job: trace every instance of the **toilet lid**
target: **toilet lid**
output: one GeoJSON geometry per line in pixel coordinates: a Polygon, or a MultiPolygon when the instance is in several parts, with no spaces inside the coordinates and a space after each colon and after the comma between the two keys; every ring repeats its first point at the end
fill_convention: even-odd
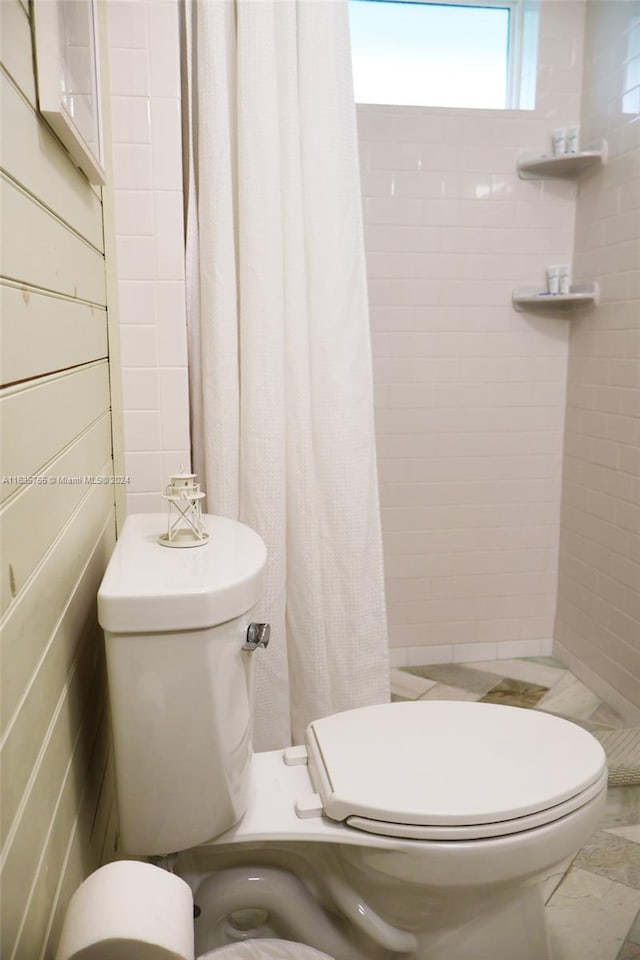
{"type": "Polygon", "coordinates": [[[417,701],[370,706],[337,714],[312,722],[306,731],[310,773],[328,816],[358,828],[386,835],[441,839],[488,836],[510,833],[554,820],[587,802],[606,785],[606,762],[603,748],[593,736],[573,723],[543,712],[493,704],[445,701],[417,701]]]}
{"type": "Polygon", "coordinates": [[[216,949],[201,956],[197,960],[334,960],[328,955],[317,950],[299,943],[281,940],[261,939],[247,941],[229,946],[216,949]]]}

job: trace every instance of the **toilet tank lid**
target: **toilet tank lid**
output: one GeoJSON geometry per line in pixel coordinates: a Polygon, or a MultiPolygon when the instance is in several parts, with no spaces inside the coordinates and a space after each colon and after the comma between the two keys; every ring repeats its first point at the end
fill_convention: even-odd
{"type": "Polygon", "coordinates": [[[267,555],[264,543],[257,533],[243,524],[224,517],[204,515],[203,519],[209,538],[207,544],[185,549],[171,549],[159,543],[158,539],[166,530],[167,514],[134,514],[127,517],[106,570],[98,595],[98,618],[103,628],[110,633],[140,633],[178,631],[208,628],[243,615],[255,605],[261,594],[262,577],[267,555]]]}

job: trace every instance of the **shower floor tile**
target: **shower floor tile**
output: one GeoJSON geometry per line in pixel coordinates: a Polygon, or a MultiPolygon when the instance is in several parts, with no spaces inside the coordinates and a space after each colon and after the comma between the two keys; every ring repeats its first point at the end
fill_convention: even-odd
{"type": "Polygon", "coordinates": [[[480,698],[481,702],[501,704],[530,708],[535,706],[548,692],[548,688],[507,677],[480,698]]]}
{"type": "Polygon", "coordinates": [[[479,697],[477,693],[463,689],[458,687],[450,686],[446,684],[438,683],[419,699],[426,701],[435,700],[477,701],[479,697]]]}
{"type": "Polygon", "coordinates": [[[601,703],[594,712],[590,715],[589,720],[602,725],[610,727],[623,728],[625,725],[624,719],[614,710],[605,703],[601,703]]]}
{"type": "Polygon", "coordinates": [[[478,670],[489,670],[494,674],[499,671],[501,677],[507,677],[538,685],[550,689],[567,674],[566,669],[561,667],[552,667],[547,664],[536,663],[526,660],[507,659],[499,661],[485,661],[468,665],[478,670]]]}
{"type": "Polygon", "coordinates": [[[422,677],[426,677],[435,682],[444,684],[481,695],[486,693],[500,681],[503,675],[489,672],[485,670],[479,670],[466,665],[456,664],[438,664],[433,665],[403,668],[410,674],[422,677]]]}
{"type": "Polygon", "coordinates": [[[583,720],[590,719],[595,711],[600,708],[602,701],[580,681],[567,671],[563,678],[536,704],[537,708],[574,719],[583,720]]]}
{"type": "Polygon", "coordinates": [[[567,669],[562,662],[551,656],[535,656],[529,657],[520,658],[522,661],[542,664],[557,668],[566,671],[567,669]]]}
{"type": "Polygon", "coordinates": [[[397,669],[391,669],[391,687],[394,695],[403,699],[413,700],[418,699],[430,689],[436,685],[436,680],[432,680],[419,675],[397,669]]]}

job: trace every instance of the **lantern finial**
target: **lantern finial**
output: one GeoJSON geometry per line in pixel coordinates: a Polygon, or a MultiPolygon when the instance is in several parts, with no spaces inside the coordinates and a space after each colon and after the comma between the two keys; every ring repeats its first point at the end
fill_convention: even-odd
{"type": "Polygon", "coordinates": [[[202,545],[208,541],[209,535],[205,529],[202,514],[202,501],[205,497],[205,493],[201,491],[196,474],[185,473],[181,464],[179,473],[170,476],[163,498],[168,504],[168,519],[167,532],[159,537],[159,542],[165,546],[176,547],[192,547],[202,545]]]}

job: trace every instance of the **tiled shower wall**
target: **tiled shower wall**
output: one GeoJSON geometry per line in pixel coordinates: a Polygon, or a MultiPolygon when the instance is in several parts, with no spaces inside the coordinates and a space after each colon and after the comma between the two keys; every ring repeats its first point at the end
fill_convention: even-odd
{"type": "Polygon", "coordinates": [[[161,511],[164,507],[159,495],[169,474],[190,464],[184,273],[184,244],[180,98],[179,14],[177,0],[108,0],[109,61],[112,121],[124,406],[125,466],[131,481],[127,488],[127,503],[129,512],[161,511]]]}
{"type": "Polygon", "coordinates": [[[578,277],[597,279],[600,283],[602,300],[599,308],[571,321],[556,641],[561,658],[597,692],[630,718],[640,722],[640,384],[640,246],[637,233],[640,220],[640,21],[637,3],[593,0],[587,4],[584,76],[581,124],[584,138],[590,142],[606,138],[610,152],[607,167],[580,183],[577,205],[575,269],[578,277]]]}
{"type": "Polygon", "coordinates": [[[511,291],[520,284],[544,282],[545,266],[572,260],[576,185],[557,181],[519,181],[515,170],[520,153],[548,151],[551,128],[577,122],[580,104],[584,3],[542,0],[537,110],[531,112],[361,106],[358,110],[377,408],[377,438],[392,658],[397,663],[549,653],[555,612],[561,475],[569,322],[557,312],[540,316],[516,313],[511,306],[511,291]]]}

